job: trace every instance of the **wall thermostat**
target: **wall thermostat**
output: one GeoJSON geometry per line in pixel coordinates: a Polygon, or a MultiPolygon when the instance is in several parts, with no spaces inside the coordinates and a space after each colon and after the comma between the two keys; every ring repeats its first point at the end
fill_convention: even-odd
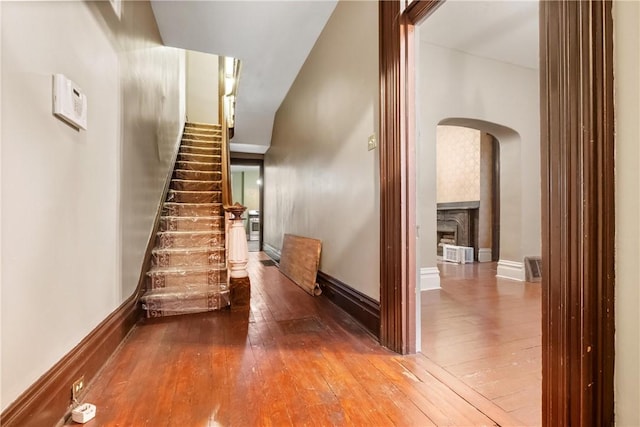
{"type": "Polygon", "coordinates": [[[53,114],[77,128],[87,130],[87,100],[86,96],[76,84],[61,74],[54,74],[53,79],[53,114]]]}

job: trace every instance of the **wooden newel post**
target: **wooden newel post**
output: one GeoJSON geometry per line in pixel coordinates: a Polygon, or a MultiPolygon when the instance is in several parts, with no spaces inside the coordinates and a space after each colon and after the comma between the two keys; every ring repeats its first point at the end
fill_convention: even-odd
{"type": "Polygon", "coordinates": [[[230,300],[232,310],[238,310],[249,309],[250,301],[250,282],[246,268],[248,261],[248,249],[245,230],[241,216],[247,208],[238,203],[231,206],[225,206],[225,211],[232,215],[230,219],[231,223],[228,232],[228,249],[227,258],[230,281],[230,300]]]}

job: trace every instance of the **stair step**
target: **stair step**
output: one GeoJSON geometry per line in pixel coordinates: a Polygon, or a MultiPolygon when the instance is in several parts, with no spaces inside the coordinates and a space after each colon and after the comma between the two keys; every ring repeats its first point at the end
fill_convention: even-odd
{"type": "Polygon", "coordinates": [[[222,196],[220,191],[191,191],[169,190],[167,196],[166,202],[191,203],[222,203],[222,196]]]}
{"type": "Polygon", "coordinates": [[[223,291],[228,289],[227,282],[227,270],[225,265],[222,263],[217,265],[197,266],[152,267],[147,273],[149,280],[148,289],[173,288],[185,291],[192,290],[199,287],[207,286],[218,291],[223,291]]]}
{"type": "Polygon", "coordinates": [[[199,181],[222,181],[222,173],[219,171],[196,171],[192,170],[176,169],[174,172],[174,179],[190,180],[199,181]]]}
{"type": "Polygon", "coordinates": [[[211,311],[222,309],[230,305],[229,292],[228,290],[221,291],[205,287],[201,289],[195,289],[188,291],[177,291],[170,289],[163,289],[149,290],[141,297],[142,307],[146,312],[147,318],[153,318],[211,311]]]}
{"type": "Polygon", "coordinates": [[[178,158],[179,161],[197,162],[208,163],[220,163],[222,160],[220,155],[197,154],[187,153],[179,153],[178,158]]]}
{"type": "Polygon", "coordinates": [[[222,245],[214,248],[207,247],[197,248],[160,249],[152,250],[152,267],[171,267],[205,265],[218,265],[224,261],[225,249],[222,245]]]}
{"type": "Polygon", "coordinates": [[[196,180],[174,179],[171,182],[171,189],[175,190],[184,191],[221,191],[222,187],[221,181],[196,180]]]}
{"type": "Polygon", "coordinates": [[[187,203],[165,202],[163,205],[162,215],[167,216],[220,216],[224,215],[224,209],[221,203],[187,203]]]}
{"type": "Polygon", "coordinates": [[[219,142],[221,138],[221,133],[199,133],[196,131],[188,130],[183,133],[182,139],[183,141],[188,140],[192,140],[207,141],[212,142],[217,141],[219,142]]]}
{"type": "Polygon", "coordinates": [[[217,130],[221,131],[221,126],[220,124],[216,124],[197,122],[186,122],[185,124],[185,128],[200,128],[217,130]]]}
{"type": "Polygon", "coordinates": [[[176,161],[176,169],[188,170],[207,171],[221,171],[222,167],[220,163],[211,163],[191,161],[176,161]]]}
{"type": "Polygon", "coordinates": [[[160,218],[159,231],[196,231],[221,230],[224,226],[224,217],[220,216],[212,216],[208,217],[202,216],[194,216],[190,217],[182,216],[164,216],[160,218]]]}
{"type": "Polygon", "coordinates": [[[185,128],[183,134],[187,134],[208,135],[220,135],[222,131],[221,129],[214,129],[198,127],[187,127],[189,128],[185,128]]]}
{"type": "Polygon", "coordinates": [[[205,140],[198,140],[186,138],[183,137],[181,144],[184,145],[199,147],[204,148],[216,148],[221,149],[222,144],[220,140],[209,141],[205,140]]]}
{"type": "Polygon", "coordinates": [[[184,144],[180,146],[179,153],[182,154],[197,154],[214,155],[221,156],[221,147],[210,146],[208,147],[201,147],[190,145],[184,144]]]}
{"type": "Polygon", "coordinates": [[[209,247],[213,248],[223,246],[225,241],[223,232],[219,230],[215,230],[211,231],[166,231],[158,232],[156,238],[156,249],[181,248],[190,248],[209,247]]]}

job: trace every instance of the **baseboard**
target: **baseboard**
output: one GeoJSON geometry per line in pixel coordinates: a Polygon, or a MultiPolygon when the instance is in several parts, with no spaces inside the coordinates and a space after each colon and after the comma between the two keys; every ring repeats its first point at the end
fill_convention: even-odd
{"type": "Polygon", "coordinates": [[[441,289],[439,269],[435,267],[420,268],[420,291],[434,290],[441,289]]]}
{"type": "Polygon", "coordinates": [[[317,281],[322,290],[322,294],[360,323],[366,330],[379,339],[380,335],[380,304],[376,301],[349,286],[337,279],[319,270],[317,276],[317,281]]]}
{"type": "Polygon", "coordinates": [[[483,263],[492,261],[492,249],[490,248],[479,248],[478,251],[478,262],[483,263]]]}
{"type": "Polygon", "coordinates": [[[103,321],[85,338],[29,388],[15,401],[3,411],[0,417],[0,424],[4,427],[29,427],[52,426],[59,422],[70,411],[71,397],[71,385],[77,379],[84,375],[85,384],[90,382],[126,336],[139,319],[139,313],[137,301],[134,295],[127,300],[117,309],[103,321]]]}
{"type": "Polygon", "coordinates": [[[523,262],[518,262],[506,260],[498,260],[497,271],[496,277],[519,281],[525,282],[525,270],[523,262]]]}
{"type": "Polygon", "coordinates": [[[135,292],[96,327],[76,346],[32,385],[0,414],[0,424],[4,427],[35,427],[59,425],[71,414],[71,384],[83,375],[85,384],[90,384],[99,371],[129,333],[142,315],[139,299],[144,290],[145,279],[151,260],[151,252],[155,244],[156,233],[159,227],[163,203],[169,188],[181,141],[178,141],[157,213],[152,231],[150,235],[142,265],[138,283],[135,292]]]}
{"type": "Polygon", "coordinates": [[[281,253],[281,251],[275,247],[265,242],[263,242],[263,252],[268,255],[271,259],[277,263],[280,261],[281,253]]]}

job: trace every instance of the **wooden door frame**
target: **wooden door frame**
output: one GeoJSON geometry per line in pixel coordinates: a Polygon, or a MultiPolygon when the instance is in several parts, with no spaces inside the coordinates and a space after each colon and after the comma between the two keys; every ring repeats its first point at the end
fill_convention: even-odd
{"type": "MultiPolygon", "coordinates": [[[[543,282],[542,286],[543,424],[548,425],[613,425],[614,301],[614,151],[612,6],[610,1],[582,0],[557,0],[540,2],[540,28],[542,228],[543,282]]],[[[381,0],[379,4],[380,50],[380,106],[381,254],[380,279],[381,343],[400,354],[416,352],[415,186],[413,45],[414,26],[424,20],[443,3],[438,0],[415,1],[405,8],[403,0],[381,0]]]]}

